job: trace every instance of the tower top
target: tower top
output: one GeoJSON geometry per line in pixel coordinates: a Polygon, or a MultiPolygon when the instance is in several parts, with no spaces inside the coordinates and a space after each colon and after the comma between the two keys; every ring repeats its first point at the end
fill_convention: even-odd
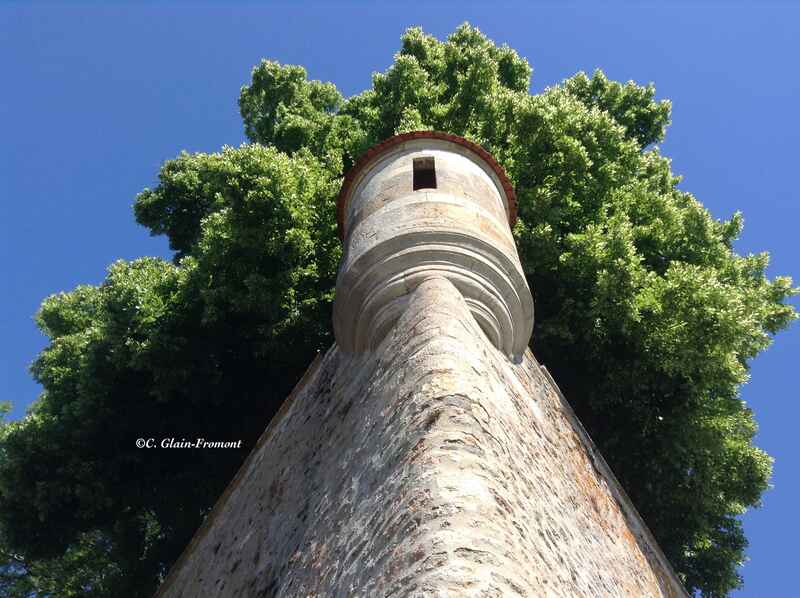
{"type": "Polygon", "coordinates": [[[517,213],[517,198],[513,187],[503,167],[496,161],[492,155],[479,145],[460,136],[440,131],[427,130],[410,132],[395,135],[374,145],[364,152],[345,176],[337,201],[337,216],[338,232],[340,239],[344,240],[346,232],[346,219],[347,207],[354,189],[362,177],[369,171],[371,166],[381,158],[395,151],[400,151],[404,145],[415,140],[438,140],[455,144],[463,148],[483,162],[494,176],[499,187],[499,191],[505,200],[509,226],[513,227],[516,221],[517,213]]]}
{"type": "Polygon", "coordinates": [[[461,292],[480,327],[499,350],[518,363],[530,338],[533,325],[533,302],[518,255],[511,229],[516,216],[516,198],[510,182],[501,166],[485,149],[463,138],[442,132],[422,131],[397,135],[370,148],[347,175],[337,202],[339,229],[344,251],[337,281],[333,313],[334,332],[340,347],[347,353],[360,353],[376,349],[405,309],[409,296],[420,283],[431,277],[446,277],[461,292]]]}

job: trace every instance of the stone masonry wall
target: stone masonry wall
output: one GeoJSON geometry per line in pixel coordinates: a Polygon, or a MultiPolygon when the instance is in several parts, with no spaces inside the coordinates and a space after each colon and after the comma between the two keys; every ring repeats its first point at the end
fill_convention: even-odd
{"type": "Polygon", "coordinates": [[[486,339],[454,285],[442,278],[431,279],[418,286],[399,322],[374,353],[347,357],[335,345],[318,361],[279,414],[158,592],[162,597],[419,596],[646,597],[686,595],[664,557],[547,374],[528,350],[521,365],[514,365],[486,339]]]}

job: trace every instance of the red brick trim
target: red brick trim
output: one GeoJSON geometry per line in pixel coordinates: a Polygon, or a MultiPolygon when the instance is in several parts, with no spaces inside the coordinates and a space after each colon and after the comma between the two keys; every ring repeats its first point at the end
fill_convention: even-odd
{"type": "Polygon", "coordinates": [[[416,131],[396,135],[374,145],[365,152],[357,161],[344,178],[341,189],[337,199],[337,214],[338,232],[340,239],[344,239],[344,217],[351,187],[361,171],[376,157],[394,146],[413,139],[435,139],[448,141],[463,146],[484,160],[489,167],[495,172],[503,188],[508,204],[509,223],[513,228],[517,215],[517,201],[514,189],[503,168],[493,157],[490,153],[477,144],[459,136],[439,131],[416,131]]]}

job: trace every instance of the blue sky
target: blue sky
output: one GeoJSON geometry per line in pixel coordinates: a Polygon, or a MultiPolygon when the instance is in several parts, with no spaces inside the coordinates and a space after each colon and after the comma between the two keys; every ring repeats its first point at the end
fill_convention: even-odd
{"type": "MultiPolygon", "coordinates": [[[[131,206],[136,193],[155,184],[159,165],[182,150],[210,152],[245,141],[236,101],[253,65],[263,57],[306,66],[311,78],[333,81],[346,96],[370,86],[370,75],[389,66],[404,28],[415,24],[442,38],[467,19],[498,43],[508,43],[534,67],[533,92],[581,71],[602,68],[611,79],[656,83],[658,97],[673,100],[673,123],[661,148],[684,178],[680,187],[695,194],[717,218],[727,218],[738,208],[745,216],[745,230],[736,247],[740,253],[769,251],[772,255],[771,275],[791,275],[800,282],[798,158],[800,87],[796,62],[800,56],[800,6],[787,3],[615,3],[591,4],[473,3],[244,3],[229,7],[212,3],[141,3],[129,6],[95,2],[80,5],[0,3],[0,265],[3,283],[0,304],[0,399],[14,402],[13,417],[20,417],[38,392],[26,369],[44,343],[31,318],[44,296],[82,284],[101,282],[109,262],[146,255],[168,256],[165,240],[151,237],[133,221],[131,206]]],[[[742,570],[747,585],[736,597],[800,596],[796,587],[796,542],[800,529],[796,510],[800,500],[800,455],[795,440],[800,413],[796,397],[800,326],[796,324],[752,365],[752,378],[741,394],[754,410],[761,428],[756,442],[776,458],[773,488],[765,495],[763,508],[745,516],[751,559],[742,570]]]]}

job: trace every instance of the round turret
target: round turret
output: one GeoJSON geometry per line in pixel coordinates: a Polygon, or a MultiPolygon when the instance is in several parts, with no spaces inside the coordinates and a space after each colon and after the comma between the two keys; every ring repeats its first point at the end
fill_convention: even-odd
{"type": "Polygon", "coordinates": [[[529,341],[533,325],[533,301],[519,260],[510,227],[516,217],[516,197],[502,168],[483,148],[456,135],[427,131],[397,135],[369,149],[346,177],[338,201],[338,223],[344,251],[337,281],[333,320],[337,342],[344,351],[357,353],[372,349],[381,342],[405,308],[409,293],[430,276],[445,276],[459,289],[477,322],[494,345],[513,360],[518,362],[529,341]]]}

